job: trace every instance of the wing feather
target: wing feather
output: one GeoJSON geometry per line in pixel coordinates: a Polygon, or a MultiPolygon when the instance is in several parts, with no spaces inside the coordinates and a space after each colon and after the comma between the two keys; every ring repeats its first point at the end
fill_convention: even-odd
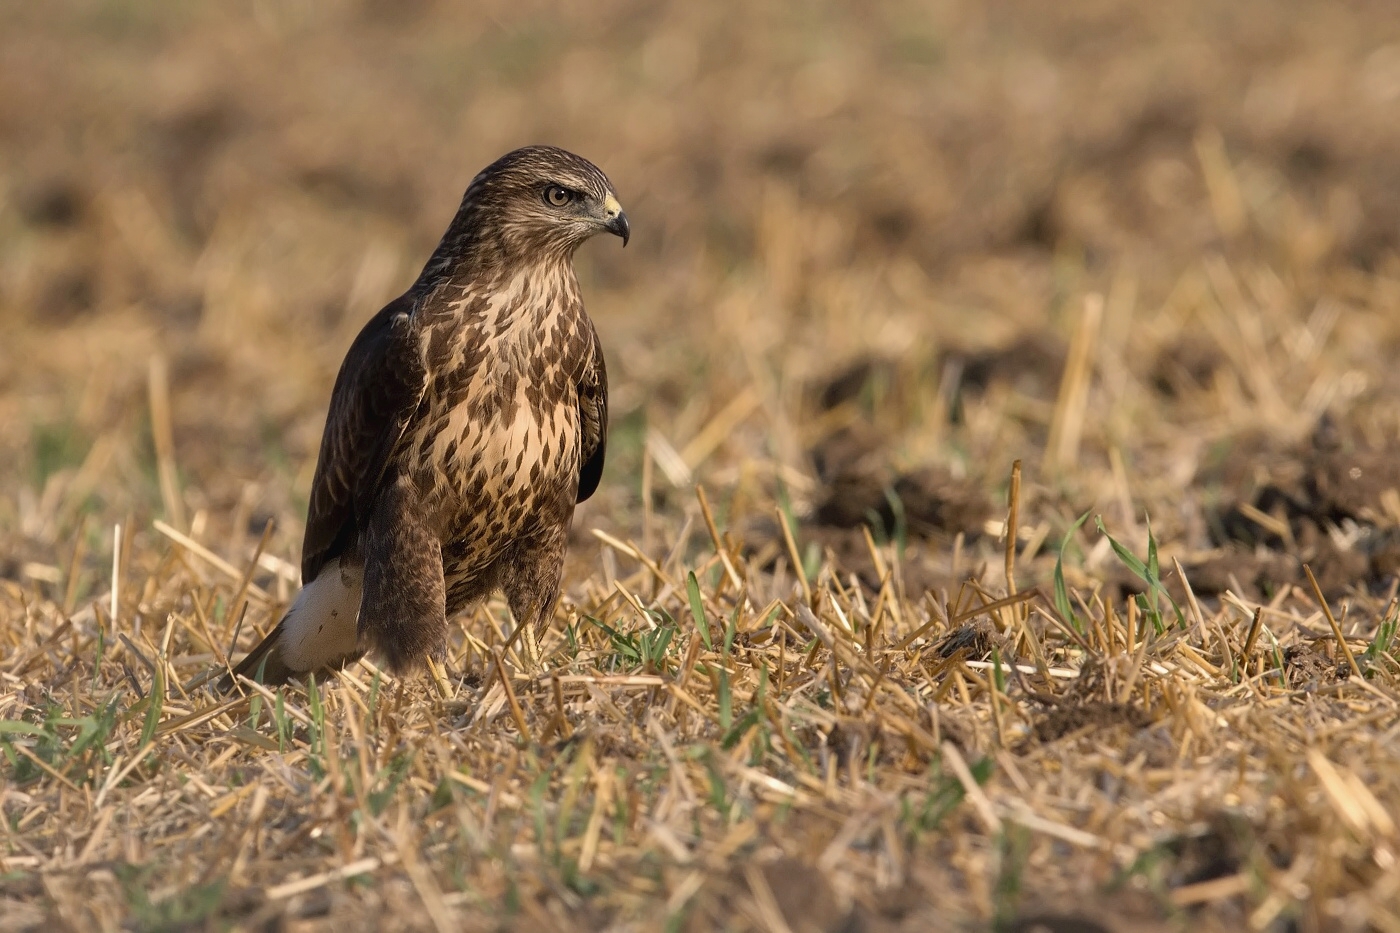
{"type": "Polygon", "coordinates": [[[607,378],[605,362],[600,341],[591,325],[588,329],[592,344],[590,361],[585,368],[578,390],[581,433],[581,466],[576,501],[583,502],[595,492],[601,479],[605,457],[608,416],[607,378]]]}
{"type": "Polygon", "coordinates": [[[408,421],[422,399],[426,380],[421,357],[411,333],[413,299],[407,294],[390,303],[365,325],[345,356],[334,387],[312,487],[302,554],[302,583],[316,579],[324,565],[353,545],[374,501],[408,421]]]}

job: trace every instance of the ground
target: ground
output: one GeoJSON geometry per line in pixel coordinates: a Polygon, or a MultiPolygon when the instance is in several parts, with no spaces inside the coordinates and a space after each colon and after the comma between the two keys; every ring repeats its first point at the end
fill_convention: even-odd
{"type": "Polygon", "coordinates": [[[57,0],[0,14],[0,929],[340,929],[1400,931],[1400,783],[1395,601],[1400,545],[1400,7],[1383,0],[1148,4],[1121,2],[752,3],[313,0],[238,3],[57,0]],[[266,631],[294,591],[308,487],[335,368],[361,323],[413,280],[473,173],[509,147],[559,143],[608,171],[633,222],[632,244],[590,243],[578,257],[584,292],[608,353],[613,417],[603,488],[577,515],[564,598],[538,671],[503,649],[510,620],[496,600],[455,621],[446,688],[359,665],[318,684],[226,697],[202,683],[266,631]]]}

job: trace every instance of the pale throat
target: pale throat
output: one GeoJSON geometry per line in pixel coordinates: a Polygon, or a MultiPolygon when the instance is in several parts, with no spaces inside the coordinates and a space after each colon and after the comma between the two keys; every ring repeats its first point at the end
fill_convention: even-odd
{"type": "Polygon", "coordinates": [[[500,336],[512,335],[518,338],[526,338],[560,316],[582,313],[581,293],[571,257],[544,256],[487,286],[486,291],[491,294],[486,317],[487,327],[500,336]]]}

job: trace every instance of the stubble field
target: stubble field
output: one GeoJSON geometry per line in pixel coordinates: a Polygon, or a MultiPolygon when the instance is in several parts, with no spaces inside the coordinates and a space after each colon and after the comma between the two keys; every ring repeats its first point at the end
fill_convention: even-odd
{"type": "Polygon", "coordinates": [[[536,929],[836,931],[1400,931],[1400,669],[1396,638],[1400,497],[1400,9],[1387,2],[985,3],[533,3],[336,0],[226,4],[67,0],[7,6],[0,20],[0,929],[536,929]],[[611,371],[612,425],[603,487],[577,514],[563,598],[538,672],[520,661],[497,600],[455,620],[446,692],[423,676],[399,681],[363,663],[319,684],[226,697],[202,684],[268,629],[294,592],[307,493],[335,368],[361,323],[411,282],[477,168],[531,141],[565,145],[605,168],[633,222],[632,244],[590,243],[577,263],[611,371]]]}

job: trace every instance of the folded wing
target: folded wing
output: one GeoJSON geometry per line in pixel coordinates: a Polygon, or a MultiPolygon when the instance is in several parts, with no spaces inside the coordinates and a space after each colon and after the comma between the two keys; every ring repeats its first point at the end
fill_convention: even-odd
{"type": "Polygon", "coordinates": [[[578,388],[578,397],[581,431],[581,466],[576,501],[583,502],[595,492],[600,482],[604,464],[608,416],[607,375],[601,344],[591,325],[588,329],[592,345],[591,359],[586,367],[578,388]]]}

